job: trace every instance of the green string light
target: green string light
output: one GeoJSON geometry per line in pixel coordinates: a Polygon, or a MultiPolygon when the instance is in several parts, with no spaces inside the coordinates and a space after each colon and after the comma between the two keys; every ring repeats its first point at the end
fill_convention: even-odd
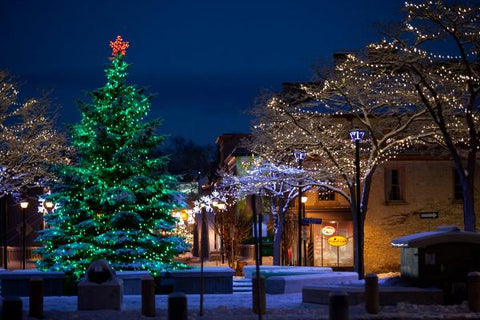
{"type": "Polygon", "coordinates": [[[150,99],[134,86],[126,84],[128,64],[125,60],[125,53],[118,49],[106,71],[107,83],[90,94],[93,102],[81,104],[82,120],[71,129],[72,143],[78,153],[76,164],[56,168],[57,184],[53,186],[50,199],[58,204],[58,209],[45,217],[48,228],[43,230],[38,240],[44,245],[39,251],[43,258],[38,264],[39,269],[62,271],[81,277],[89,264],[96,259],[107,259],[116,270],[148,270],[155,275],[166,270],[186,267],[172,260],[175,255],[188,247],[183,239],[173,236],[163,237],[160,231],[172,232],[176,221],[169,213],[173,208],[178,206],[173,197],[175,180],[172,176],[162,173],[166,164],[165,159],[150,156],[164,138],[154,134],[160,121],[142,122],[150,108],[150,99]]]}

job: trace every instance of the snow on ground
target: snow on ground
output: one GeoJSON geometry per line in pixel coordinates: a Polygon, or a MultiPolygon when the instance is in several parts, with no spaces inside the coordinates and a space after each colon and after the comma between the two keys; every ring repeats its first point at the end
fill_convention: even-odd
{"type": "MultiPolygon", "coordinates": [[[[116,320],[151,319],[167,319],[167,295],[156,295],[157,317],[141,317],[141,295],[132,296],[124,296],[124,307],[122,311],[105,310],[99,311],[77,311],[77,297],[44,297],[44,319],[51,320],[103,320],[112,319],[116,320]]],[[[467,304],[448,306],[442,306],[436,305],[424,306],[401,303],[397,305],[381,307],[380,313],[376,315],[369,315],[364,310],[364,305],[350,306],[350,319],[480,319],[480,313],[469,313],[467,304]]],[[[189,313],[189,320],[196,319],[210,320],[215,319],[221,320],[236,319],[258,319],[257,315],[252,312],[252,299],[251,294],[246,293],[242,294],[220,294],[216,295],[210,294],[204,296],[204,317],[198,315],[200,298],[198,294],[187,295],[187,301],[189,313]]],[[[328,319],[328,305],[309,304],[301,302],[301,293],[267,296],[267,313],[261,318],[266,320],[281,319],[328,319]]],[[[28,298],[23,298],[24,315],[28,315],[28,298]]],[[[24,319],[33,320],[34,318],[26,316],[24,319]]]]}

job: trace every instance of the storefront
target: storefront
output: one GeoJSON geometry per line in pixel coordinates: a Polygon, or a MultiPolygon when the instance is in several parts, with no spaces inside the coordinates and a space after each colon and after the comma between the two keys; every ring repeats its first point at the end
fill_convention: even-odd
{"type": "Polygon", "coordinates": [[[306,211],[306,216],[321,219],[322,224],[312,224],[308,226],[306,253],[307,251],[307,264],[312,264],[312,252],[313,254],[313,266],[322,266],[346,268],[353,266],[353,254],[354,250],[353,239],[353,223],[351,218],[350,209],[343,209],[317,210],[306,211]]]}

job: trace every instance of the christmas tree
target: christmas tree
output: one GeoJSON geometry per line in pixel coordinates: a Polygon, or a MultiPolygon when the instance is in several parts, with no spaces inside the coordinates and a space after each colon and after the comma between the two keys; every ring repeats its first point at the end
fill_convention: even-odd
{"type": "Polygon", "coordinates": [[[113,49],[111,61],[106,70],[107,83],[90,94],[93,102],[81,104],[82,121],[72,127],[72,142],[77,152],[77,159],[73,165],[57,167],[56,174],[58,181],[52,188],[50,199],[57,204],[57,209],[45,217],[47,226],[37,239],[44,245],[38,250],[42,257],[37,266],[44,270],[61,271],[80,277],[91,262],[97,259],[106,259],[115,270],[148,270],[155,274],[162,271],[184,267],[171,259],[187,247],[183,239],[171,234],[177,220],[169,212],[179,207],[178,194],[173,188],[176,181],[174,177],[165,173],[167,158],[155,156],[155,150],[165,137],[154,134],[161,121],[142,121],[150,109],[150,98],[144,94],[142,89],[126,84],[128,64],[125,60],[126,49],[130,45],[119,36],[110,45],[113,49]]]}

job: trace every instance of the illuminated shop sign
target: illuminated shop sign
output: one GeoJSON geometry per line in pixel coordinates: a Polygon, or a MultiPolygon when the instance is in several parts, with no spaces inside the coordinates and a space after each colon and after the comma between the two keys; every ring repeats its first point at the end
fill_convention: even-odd
{"type": "Polygon", "coordinates": [[[336,230],[334,226],[327,225],[322,228],[322,233],[327,236],[331,236],[331,235],[335,234],[336,230]]]}
{"type": "Polygon", "coordinates": [[[348,239],[342,236],[335,236],[328,238],[327,242],[332,246],[338,247],[343,246],[344,246],[348,243],[348,239]]]}

